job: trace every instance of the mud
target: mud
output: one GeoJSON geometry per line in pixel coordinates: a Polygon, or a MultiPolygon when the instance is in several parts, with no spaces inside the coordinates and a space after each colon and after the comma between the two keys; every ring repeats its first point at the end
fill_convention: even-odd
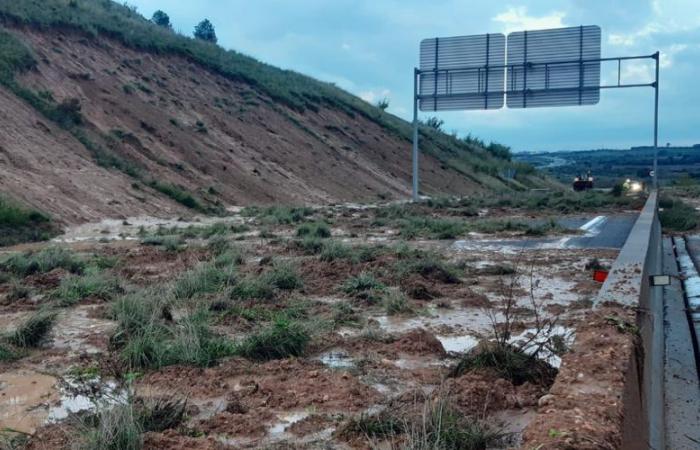
{"type": "MultiPolygon", "coordinates": [[[[175,320],[190,309],[205,306],[211,314],[211,329],[237,342],[270,323],[275,314],[291,314],[314,331],[311,341],[302,357],[261,362],[238,357],[225,358],[209,367],[175,366],[140,371],[131,385],[136,398],[159,398],[173,394],[190,404],[187,421],[178,428],[144,435],[145,448],[174,448],[215,449],[224,448],[303,447],[369,448],[367,436],[340,433],[354,418],[383,411],[401,415],[419,414],[423,403],[445,394],[460,412],[515,431],[516,441],[533,418],[540,398],[549,394],[549,386],[526,383],[518,387],[490,372],[469,372],[455,379],[448,376],[461,357],[502,327],[504,303],[513,295],[518,319],[511,324],[512,342],[529,341],[534,325],[533,307],[540,309],[540,317],[557,323],[553,333],[565,335],[564,344],[577,345],[580,325],[585,324],[590,306],[586,301],[599,287],[583,267],[593,256],[606,263],[616,256],[614,250],[582,249],[531,249],[515,254],[476,250],[466,253],[453,250],[451,242],[426,240],[408,241],[410,248],[425,250],[455,267],[458,281],[434,271],[400,277],[393,269],[399,261],[394,251],[381,252],[374,260],[363,262],[340,259],[329,263],[293,249],[296,225],[263,225],[275,238],[259,238],[261,224],[236,212],[224,219],[233,223],[248,221],[251,232],[223,236],[242,251],[245,261],[235,269],[239,278],[258,276],[268,270],[272,260],[283,260],[297,269],[304,286],[294,291],[276,290],[270,300],[231,300],[228,291],[209,293],[173,309],[175,320]],[[346,279],[370,271],[386,286],[406,293],[407,311],[389,315],[382,298],[372,303],[358,299],[340,289],[346,279]],[[354,323],[334,323],[340,303],[350,307],[354,323]],[[500,273],[498,267],[514,267],[517,274],[500,273]]],[[[93,399],[84,395],[99,387],[103,398],[122,399],[124,385],[110,380],[124,379],[125,373],[110,339],[116,325],[109,317],[109,301],[84,301],[59,311],[58,318],[45,343],[15,361],[0,362],[2,377],[15,374],[10,383],[0,384],[0,395],[15,399],[0,405],[0,427],[19,427],[33,434],[28,449],[68,449],[76,437],[71,418],[77,410],[89,415],[93,399]],[[99,372],[92,384],[70,385],[70,374],[99,372]],[[36,394],[23,396],[20,380],[37,380],[36,394]],[[23,424],[9,421],[19,410],[25,412],[23,424]]],[[[171,283],[186,271],[213,257],[203,238],[189,238],[177,252],[143,244],[126,236],[125,230],[137,231],[136,220],[128,219],[129,225],[110,221],[116,240],[100,242],[99,226],[77,228],[63,244],[89,261],[97,255],[114,259],[117,265],[104,271],[119,278],[127,291],[171,283]]],[[[52,292],[68,274],[60,269],[18,280],[32,289],[31,300],[3,301],[10,285],[0,282],[0,326],[7,334],[51,297],[52,292]]],[[[378,243],[388,248],[397,244],[398,238],[392,230],[375,231],[365,223],[353,224],[367,209],[315,208],[311,221],[323,217],[334,222],[333,237],[350,245],[378,243]]],[[[540,356],[556,366],[560,364],[560,355],[545,351],[540,356]]]]}

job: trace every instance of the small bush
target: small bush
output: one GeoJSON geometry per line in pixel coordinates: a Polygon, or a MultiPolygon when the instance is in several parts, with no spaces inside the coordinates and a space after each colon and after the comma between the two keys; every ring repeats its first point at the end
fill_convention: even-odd
{"type": "Polygon", "coordinates": [[[41,311],[29,317],[26,321],[19,325],[15,331],[7,337],[7,341],[13,345],[22,348],[29,348],[38,347],[45,339],[55,323],[56,319],[56,313],[48,311],[41,311]]]}
{"type": "Polygon", "coordinates": [[[101,272],[97,271],[91,271],[82,276],[75,276],[64,278],[61,282],[60,286],[53,292],[52,296],[57,299],[62,306],[70,306],[88,297],[92,297],[104,300],[109,300],[123,291],[118,279],[108,276],[101,272]]]}
{"type": "Polygon", "coordinates": [[[266,208],[250,207],[244,208],[241,214],[248,217],[257,217],[263,224],[272,225],[286,225],[301,222],[314,212],[312,209],[307,207],[271,206],[266,208]]]}
{"type": "Polygon", "coordinates": [[[49,247],[36,252],[28,252],[12,256],[1,264],[2,269],[20,276],[25,276],[37,273],[45,273],[57,268],[62,268],[72,273],[81,273],[85,267],[85,263],[72,252],[60,247],[49,247]]]}
{"type": "Polygon", "coordinates": [[[539,359],[534,355],[530,355],[511,345],[488,344],[484,346],[479,346],[467,354],[462,359],[452,371],[450,375],[455,377],[477,369],[487,369],[494,370],[499,377],[506,379],[518,386],[526,382],[550,386],[558,371],[547,363],[539,359]]]}
{"type": "Polygon", "coordinates": [[[672,232],[686,232],[691,231],[697,228],[700,221],[700,214],[696,209],[680,200],[664,197],[659,202],[661,209],[659,213],[659,219],[664,230],[672,232]]]}
{"type": "Polygon", "coordinates": [[[302,325],[297,322],[282,319],[278,319],[270,326],[246,338],[236,351],[241,355],[252,359],[261,360],[266,360],[286,358],[292,356],[302,356],[310,339],[309,333],[302,325]]]}
{"type": "Polygon", "coordinates": [[[310,237],[327,238],[331,237],[331,232],[330,228],[326,223],[322,222],[310,222],[301,225],[297,230],[297,236],[302,237],[310,237]]]}

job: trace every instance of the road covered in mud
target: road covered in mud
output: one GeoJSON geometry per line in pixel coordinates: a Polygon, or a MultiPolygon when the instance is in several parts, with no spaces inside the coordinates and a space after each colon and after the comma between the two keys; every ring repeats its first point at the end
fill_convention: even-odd
{"type": "Polygon", "coordinates": [[[82,226],[47,244],[6,250],[0,260],[0,329],[0,423],[5,441],[35,449],[83,447],[102,448],[107,439],[139,442],[147,448],[364,448],[408,448],[437,439],[470,440],[476,449],[518,447],[522,431],[533,418],[600,286],[592,280],[591,270],[611,264],[635,214],[620,208],[569,215],[534,216],[525,210],[463,207],[458,203],[412,205],[349,205],[319,208],[245,208],[220,219],[168,220],[129,218],[82,226]]]}

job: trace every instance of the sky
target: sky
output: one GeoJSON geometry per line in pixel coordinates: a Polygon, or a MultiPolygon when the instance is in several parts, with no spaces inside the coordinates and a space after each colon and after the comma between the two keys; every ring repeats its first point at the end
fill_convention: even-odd
{"type": "MultiPolygon", "coordinates": [[[[294,70],[337,85],[371,103],[387,97],[390,103],[389,111],[407,120],[412,119],[413,69],[418,63],[419,42],[426,38],[553,28],[583,25],[599,25],[602,30],[602,57],[646,55],[661,51],[659,125],[659,146],[700,144],[700,91],[698,84],[700,65],[700,0],[533,0],[529,1],[433,0],[202,0],[128,0],[146,18],[159,8],[169,14],[175,30],[189,35],[200,20],[207,18],[213,23],[221,46],[241,52],[278,67],[294,70]]],[[[444,130],[464,136],[470,133],[487,141],[496,141],[510,146],[516,151],[549,151],[563,149],[622,148],[653,144],[654,89],[640,88],[602,90],[600,103],[594,106],[442,112],[436,115],[445,122],[444,130]]],[[[648,63],[628,62],[622,65],[622,83],[653,82],[653,60],[648,63]]],[[[602,82],[617,82],[617,63],[602,65],[602,82]]],[[[420,113],[423,119],[435,113],[420,113]]]]}

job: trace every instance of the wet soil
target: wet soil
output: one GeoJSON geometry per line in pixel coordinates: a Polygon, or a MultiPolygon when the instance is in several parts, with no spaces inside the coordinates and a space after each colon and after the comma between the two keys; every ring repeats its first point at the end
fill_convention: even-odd
{"type": "MultiPolygon", "coordinates": [[[[191,409],[181,427],[144,435],[145,448],[258,448],[277,445],[304,448],[368,448],[367,435],[339,433],[352,419],[385,411],[401,416],[419,414],[425,401],[432,401],[445,394],[460,413],[503,425],[519,434],[542,407],[540,399],[550,394],[548,385],[526,383],[518,386],[487,371],[470,372],[454,379],[448,375],[461,356],[492,335],[493,326],[502,327],[503,307],[509,297],[515,299],[517,318],[511,328],[516,336],[533,328],[533,309],[574,331],[585,342],[596,334],[587,330],[590,304],[586,303],[599,287],[583,267],[593,256],[608,264],[617,254],[613,249],[529,249],[517,254],[487,250],[458,251],[447,241],[409,240],[408,247],[431,252],[457,269],[458,280],[450,280],[435,272],[399,276],[395,268],[399,261],[393,252],[380,253],[373,261],[355,262],[345,259],[327,262],[293,249],[294,225],[264,226],[277,237],[261,238],[252,233],[226,235],[228,240],[243,251],[245,263],[236,269],[241,277],[251,277],[269,271],[268,256],[291,263],[298,271],[304,287],[290,292],[276,290],[272,299],[231,302],[227,292],[213,292],[193,301],[192,306],[222,303],[221,309],[211,308],[214,330],[237,341],[269,323],[268,314],[284,313],[303,305],[299,318],[315,330],[310,344],[302,357],[261,362],[238,357],[226,358],[209,367],[177,366],[141,371],[131,387],[139,399],[174,395],[187,399],[191,409]],[[339,289],[349,277],[369,271],[390,288],[406,293],[407,310],[390,315],[383,302],[365,302],[339,289]],[[338,304],[350,305],[353,323],[335,323],[338,304]],[[494,266],[515,268],[516,274],[500,273],[494,266]]],[[[46,341],[16,361],[0,362],[0,425],[33,434],[28,449],[69,449],[75,431],[68,417],[52,424],[48,419],[51,410],[64,401],[63,381],[72,373],[97,370],[104,383],[118,383],[125,377],[110,339],[116,324],[109,318],[110,301],[86,302],[59,309],[57,322],[46,341]]],[[[172,283],[186,271],[213,257],[205,239],[192,238],[178,251],[143,245],[133,238],[100,243],[89,236],[96,228],[86,227],[87,239],[74,232],[62,244],[87,260],[96,256],[114,258],[116,266],[104,270],[132,290],[172,283]]],[[[9,300],[9,282],[0,284],[0,326],[8,333],[51,298],[51,293],[68,274],[60,269],[18,280],[33,290],[30,299],[9,300]]],[[[335,220],[334,238],[350,244],[377,245],[371,236],[377,233],[364,225],[353,228],[345,209],[338,207],[313,213],[335,220]]],[[[392,247],[399,241],[393,233],[382,233],[381,246],[392,247]]],[[[260,224],[248,219],[254,232],[260,224]]],[[[610,372],[623,369],[611,364],[610,372]]],[[[569,374],[566,362],[561,373],[569,374]]],[[[233,223],[244,219],[233,215],[233,223]]]]}

